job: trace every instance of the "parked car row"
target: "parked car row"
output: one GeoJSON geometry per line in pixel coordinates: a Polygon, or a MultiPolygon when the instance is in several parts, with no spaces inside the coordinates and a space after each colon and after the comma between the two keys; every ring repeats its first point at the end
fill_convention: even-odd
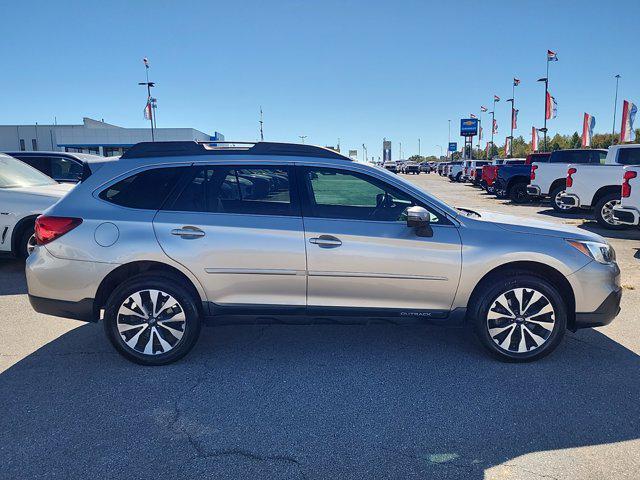
{"type": "MultiPolygon", "coordinates": [[[[531,225],[523,219],[449,206],[402,177],[343,156],[332,150],[313,146],[259,142],[250,147],[216,146],[194,142],[136,144],[117,162],[85,163],[81,180],[76,186],[59,184],[18,160],[4,156],[3,161],[14,166],[22,183],[68,189],[67,194],[36,218],[35,245],[25,264],[30,304],[40,313],[86,321],[103,321],[107,338],[124,357],[141,364],[160,365],[176,361],[192,350],[204,321],[223,322],[284,317],[312,323],[342,315],[370,322],[377,317],[405,321],[471,325],[483,347],[502,360],[521,362],[539,359],[557,348],[566,330],[606,325],[618,314],[622,289],[614,250],[602,237],[573,227],[541,223],[531,225]]],[[[479,170],[490,166],[471,161],[449,173],[477,182],[479,170]]],[[[6,190],[18,188],[15,181],[5,180],[6,190]]]]}
{"type": "Polygon", "coordinates": [[[411,161],[388,161],[383,163],[382,167],[394,173],[411,174],[429,173],[433,170],[434,166],[431,162],[423,162],[419,163],[411,161]]]}
{"type": "Polygon", "coordinates": [[[601,226],[611,229],[621,229],[639,225],[639,195],[633,187],[637,177],[640,163],[640,144],[613,145],[608,149],[576,149],[560,150],[549,153],[532,153],[525,158],[495,159],[489,163],[475,160],[464,160],[438,164],[437,171],[440,175],[446,176],[453,182],[469,182],[501,198],[509,198],[515,203],[524,203],[534,200],[549,199],[553,209],[559,212],[592,211],[595,219],[601,226]]]}

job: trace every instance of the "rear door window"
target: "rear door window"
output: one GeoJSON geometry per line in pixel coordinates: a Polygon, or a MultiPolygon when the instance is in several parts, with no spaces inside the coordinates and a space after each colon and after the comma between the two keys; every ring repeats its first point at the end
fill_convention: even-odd
{"type": "Polygon", "coordinates": [[[82,176],[83,168],[81,162],[62,157],[50,157],[51,177],[59,181],[79,181],[82,176]]]}
{"type": "Polygon", "coordinates": [[[296,216],[300,214],[291,179],[290,167],[264,166],[257,167],[249,166],[205,166],[196,168],[193,177],[169,208],[176,211],[264,215],[275,215],[296,216]]]}
{"type": "Polygon", "coordinates": [[[99,194],[100,198],[108,202],[118,205],[130,208],[150,210],[156,210],[160,209],[164,201],[176,184],[182,173],[186,171],[187,167],[172,167],[168,168],[155,168],[143,171],[130,176],[109,186],[99,194]]]}

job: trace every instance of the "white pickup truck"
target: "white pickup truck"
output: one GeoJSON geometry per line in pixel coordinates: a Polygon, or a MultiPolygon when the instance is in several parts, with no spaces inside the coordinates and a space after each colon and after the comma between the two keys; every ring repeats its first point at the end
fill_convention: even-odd
{"type": "Polygon", "coordinates": [[[601,149],[571,149],[569,150],[560,150],[552,152],[551,156],[548,163],[543,163],[533,162],[531,169],[531,178],[530,183],[527,187],[527,192],[530,196],[537,197],[550,197],[552,207],[559,212],[565,212],[570,211],[574,208],[560,202],[560,195],[564,192],[566,185],[567,168],[569,164],[602,164],[606,158],[607,150],[601,149]]]}
{"type": "Polygon", "coordinates": [[[613,207],[613,215],[616,220],[622,224],[633,226],[640,226],[640,166],[628,166],[623,168],[621,195],[621,204],[613,207]]]}
{"type": "Polygon", "coordinates": [[[627,228],[627,225],[620,223],[614,218],[613,211],[614,207],[620,204],[622,176],[624,167],[628,165],[640,165],[640,145],[627,144],[611,146],[602,165],[578,164],[568,164],[566,174],[566,191],[560,195],[561,203],[571,208],[593,209],[595,218],[600,225],[606,228],[613,229],[627,228]]]}

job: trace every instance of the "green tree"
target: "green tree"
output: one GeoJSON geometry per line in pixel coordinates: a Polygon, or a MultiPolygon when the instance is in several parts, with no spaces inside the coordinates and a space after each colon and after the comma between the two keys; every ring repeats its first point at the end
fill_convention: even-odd
{"type": "Polygon", "coordinates": [[[574,134],[569,138],[567,143],[569,148],[575,148],[573,149],[581,148],[582,144],[582,140],[580,135],[576,132],[574,132],[574,134]]]}

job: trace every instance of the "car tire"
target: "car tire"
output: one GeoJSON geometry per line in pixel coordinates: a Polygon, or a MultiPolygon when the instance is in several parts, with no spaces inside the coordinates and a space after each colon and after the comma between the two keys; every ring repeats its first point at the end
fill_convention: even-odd
{"type": "Polygon", "coordinates": [[[183,358],[194,346],[199,336],[202,321],[195,297],[175,276],[150,273],[135,276],[121,284],[113,291],[106,303],[103,323],[107,337],[119,353],[129,360],[139,364],[152,366],[165,365],[183,358]]]}
{"type": "Polygon", "coordinates": [[[620,223],[613,218],[613,207],[620,204],[620,194],[618,193],[612,192],[605,195],[598,200],[594,207],[594,216],[599,225],[610,230],[623,230],[628,228],[628,226],[620,223]]]}
{"type": "Polygon", "coordinates": [[[565,187],[559,186],[553,189],[549,194],[551,205],[554,210],[559,213],[573,213],[577,211],[576,207],[572,207],[564,206],[560,201],[560,194],[565,191],[565,187]]]}
{"type": "Polygon", "coordinates": [[[509,190],[508,197],[509,195],[510,200],[517,204],[524,204],[529,202],[530,198],[527,192],[527,183],[520,182],[513,185],[509,190]]]}
{"type": "Polygon", "coordinates": [[[29,255],[31,248],[32,242],[32,238],[34,235],[34,228],[35,227],[31,226],[26,228],[20,235],[18,242],[17,249],[16,253],[19,258],[25,258],[29,255]]]}
{"type": "Polygon", "coordinates": [[[461,175],[463,174],[459,173],[458,173],[455,178],[456,183],[457,182],[461,182],[461,175]]]}
{"type": "Polygon", "coordinates": [[[541,358],[549,354],[559,345],[566,331],[567,317],[566,305],[558,288],[547,280],[533,273],[514,270],[487,278],[479,286],[470,304],[469,313],[476,334],[483,346],[495,357],[506,362],[530,362],[541,358]],[[525,304],[524,311],[520,308],[525,304]]]}

